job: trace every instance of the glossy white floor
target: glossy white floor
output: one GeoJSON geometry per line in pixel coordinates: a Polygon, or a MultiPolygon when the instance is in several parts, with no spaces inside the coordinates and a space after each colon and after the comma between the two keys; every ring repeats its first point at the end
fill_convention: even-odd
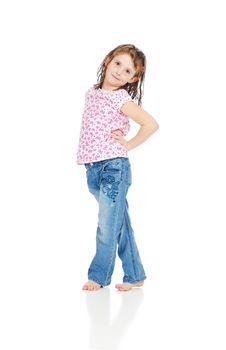
{"type": "Polygon", "coordinates": [[[86,244],[84,240],[79,242],[80,249],[76,248],[76,242],[69,248],[68,235],[65,230],[60,238],[55,225],[52,225],[52,240],[48,239],[50,228],[35,240],[21,235],[12,242],[7,242],[10,246],[4,260],[5,273],[1,277],[2,284],[1,291],[1,349],[58,349],[79,349],[83,350],[94,349],[134,349],[141,348],[159,350],[168,349],[225,349],[225,283],[224,268],[221,264],[225,263],[223,248],[219,249],[216,255],[216,246],[195,240],[192,242],[197,246],[192,248],[188,241],[184,242],[183,249],[175,242],[172,231],[168,232],[172,240],[172,244],[163,241],[161,236],[150,241],[152,256],[146,256],[145,260],[149,275],[144,287],[125,293],[116,291],[113,284],[120,280],[120,265],[118,261],[112,285],[97,292],[85,292],[80,289],[85,279],[84,268],[84,255],[77,252],[86,244]]]}

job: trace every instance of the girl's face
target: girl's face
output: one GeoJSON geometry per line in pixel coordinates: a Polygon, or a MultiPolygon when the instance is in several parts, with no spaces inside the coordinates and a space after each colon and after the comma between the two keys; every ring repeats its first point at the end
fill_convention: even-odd
{"type": "Polygon", "coordinates": [[[111,63],[108,63],[106,59],[105,65],[106,63],[107,67],[104,81],[102,87],[105,89],[115,90],[121,87],[127,83],[131,83],[138,80],[138,77],[134,78],[135,73],[136,73],[132,58],[127,54],[120,54],[112,58],[111,63]]]}

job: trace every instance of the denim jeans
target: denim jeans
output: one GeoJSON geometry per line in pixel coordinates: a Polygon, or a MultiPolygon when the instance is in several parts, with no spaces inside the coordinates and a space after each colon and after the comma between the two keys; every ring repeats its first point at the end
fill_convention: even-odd
{"type": "Polygon", "coordinates": [[[116,253],[118,247],[118,254],[122,262],[122,266],[124,273],[123,282],[135,282],[142,281],[146,278],[143,266],[139,254],[129,216],[128,209],[128,205],[126,197],[128,189],[131,184],[131,172],[129,160],[128,158],[119,157],[85,164],[86,169],[87,181],[89,191],[93,194],[99,205],[98,224],[96,235],[96,252],[88,271],[88,279],[95,281],[103,286],[110,285],[115,263],[116,253]]]}

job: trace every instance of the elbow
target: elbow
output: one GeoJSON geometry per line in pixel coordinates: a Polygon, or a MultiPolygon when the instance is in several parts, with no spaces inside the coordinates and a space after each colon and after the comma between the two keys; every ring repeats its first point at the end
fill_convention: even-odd
{"type": "Polygon", "coordinates": [[[159,125],[156,121],[152,121],[149,125],[150,134],[152,134],[158,130],[159,129],[159,125]]]}
{"type": "Polygon", "coordinates": [[[157,131],[159,129],[159,125],[155,120],[154,125],[154,131],[157,131]]]}

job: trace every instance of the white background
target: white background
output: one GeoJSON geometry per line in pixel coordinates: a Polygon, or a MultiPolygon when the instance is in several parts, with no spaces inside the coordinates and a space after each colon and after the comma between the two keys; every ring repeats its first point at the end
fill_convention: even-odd
{"type": "MultiPolygon", "coordinates": [[[[0,293],[1,349],[100,349],[137,348],[143,342],[142,348],[156,350],[175,349],[211,349],[226,350],[225,330],[226,322],[225,242],[226,226],[225,221],[226,191],[225,148],[226,89],[225,14],[222,1],[165,1],[101,1],[36,1],[3,1],[0,6],[0,84],[1,88],[0,103],[0,203],[1,227],[0,256],[0,293]],[[96,82],[96,71],[104,56],[116,46],[124,43],[133,43],[145,52],[148,61],[143,106],[159,123],[160,129],[147,142],[130,153],[133,172],[133,185],[129,193],[130,212],[139,248],[148,278],[143,290],[131,292],[126,295],[115,291],[114,284],[122,279],[121,263],[117,260],[112,286],[91,296],[80,290],[86,279],[87,269],[95,249],[95,232],[97,217],[96,203],[87,190],[84,167],[76,165],[76,153],[85,91],[96,82]]],[[[138,129],[133,125],[131,135],[138,129]]]]}

